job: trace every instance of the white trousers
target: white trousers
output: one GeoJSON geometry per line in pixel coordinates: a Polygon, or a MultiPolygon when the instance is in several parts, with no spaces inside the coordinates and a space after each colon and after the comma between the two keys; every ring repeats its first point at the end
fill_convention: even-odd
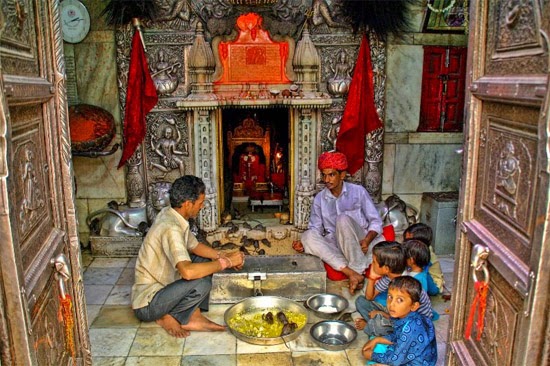
{"type": "Polygon", "coordinates": [[[360,241],[365,238],[365,230],[353,219],[345,214],[340,214],[336,220],[336,232],[327,234],[325,237],[317,230],[313,229],[305,231],[301,237],[301,241],[304,247],[304,251],[309,254],[315,255],[336,270],[340,270],[346,266],[360,274],[364,274],[365,269],[372,263],[372,247],[377,243],[385,240],[384,236],[379,234],[370,244],[366,254],[363,253],[360,245],[360,241]]]}

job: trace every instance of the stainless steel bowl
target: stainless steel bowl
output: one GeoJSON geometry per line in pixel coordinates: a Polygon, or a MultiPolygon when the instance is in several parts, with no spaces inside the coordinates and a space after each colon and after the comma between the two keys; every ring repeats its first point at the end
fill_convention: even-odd
{"type": "Polygon", "coordinates": [[[349,304],[348,300],[339,295],[326,293],[324,294],[320,294],[314,295],[308,298],[305,303],[308,308],[317,316],[324,319],[336,319],[348,308],[349,304]]]}
{"type": "Polygon", "coordinates": [[[308,313],[304,306],[292,300],[286,298],[274,296],[258,296],[245,299],[227,309],[224,315],[224,319],[230,331],[239,339],[252,344],[261,345],[274,345],[286,342],[287,343],[297,338],[303,331],[308,320],[308,313]],[[239,332],[231,327],[229,320],[238,314],[243,314],[261,312],[266,312],[268,309],[277,309],[284,312],[289,311],[305,315],[306,321],[302,327],[287,335],[279,337],[256,337],[247,335],[239,332]]]}
{"type": "Polygon", "coordinates": [[[334,351],[338,351],[346,349],[357,337],[357,331],[353,326],[345,322],[337,320],[328,320],[315,323],[310,330],[310,334],[314,342],[321,347],[327,350],[334,351]]]}

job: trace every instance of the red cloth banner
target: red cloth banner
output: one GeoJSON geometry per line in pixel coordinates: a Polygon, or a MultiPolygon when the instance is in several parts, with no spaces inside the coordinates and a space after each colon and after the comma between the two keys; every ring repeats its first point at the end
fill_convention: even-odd
{"type": "Polygon", "coordinates": [[[370,132],[383,126],[377,112],[374,99],[374,84],[372,63],[370,53],[370,47],[366,35],[363,35],[356,64],[349,91],[346,105],[344,111],[336,143],[336,150],[346,155],[348,162],[348,167],[347,171],[352,175],[363,166],[365,149],[365,136],[370,132]]]}
{"type": "Polygon", "coordinates": [[[118,168],[122,167],[133,154],[146,135],[146,121],[145,117],[150,110],[156,105],[158,98],[155,86],[150,74],[144,49],[142,43],[139,31],[136,29],[133,36],[129,67],[126,101],[123,129],[124,147],[118,168]]]}

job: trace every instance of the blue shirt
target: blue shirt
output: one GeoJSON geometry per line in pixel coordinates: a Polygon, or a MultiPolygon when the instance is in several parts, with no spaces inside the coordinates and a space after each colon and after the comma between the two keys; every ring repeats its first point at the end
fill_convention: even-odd
{"type": "MultiPolygon", "coordinates": [[[[417,311],[421,314],[431,319],[432,319],[433,315],[431,301],[428,295],[424,289],[423,289],[421,293],[420,300],[420,306],[417,311]]],[[[384,276],[378,280],[375,285],[375,289],[380,293],[387,292],[391,280],[388,276],[384,276]]]]}
{"type": "Polygon", "coordinates": [[[435,366],[437,361],[437,346],[434,327],[431,320],[417,312],[410,312],[404,319],[392,318],[394,321],[394,332],[384,337],[394,344],[388,346],[385,353],[372,352],[371,361],[392,366],[402,365],[413,366],[435,366]]]}

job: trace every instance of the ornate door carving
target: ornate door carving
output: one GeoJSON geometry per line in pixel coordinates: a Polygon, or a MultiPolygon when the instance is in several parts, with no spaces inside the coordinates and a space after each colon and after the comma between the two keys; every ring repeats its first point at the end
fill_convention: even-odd
{"type": "Polygon", "coordinates": [[[63,45],[60,31],[58,1],[7,0],[0,7],[0,253],[0,337],[2,345],[1,363],[7,365],[52,365],[91,364],[91,358],[79,254],[79,244],[77,233],[64,75],[63,45]]]}
{"type": "MultiPolygon", "coordinates": [[[[549,158],[548,154],[548,112],[549,104],[548,79],[548,35],[550,20],[549,5],[539,1],[479,1],[471,1],[471,19],[467,89],[471,92],[466,96],[465,152],[459,215],[461,231],[458,238],[450,345],[447,356],[451,364],[476,365],[540,365],[548,361],[548,346],[547,327],[549,296],[547,292],[549,276],[547,270],[550,260],[548,233],[549,158]],[[472,325],[472,334],[470,340],[464,336],[474,296],[474,279],[487,282],[489,287],[484,321],[476,317],[472,325]],[[471,259],[479,249],[489,249],[485,264],[475,269],[471,259]],[[483,331],[477,326],[483,322],[483,331]]],[[[478,264],[484,262],[484,255],[478,256],[478,264]]]]}

